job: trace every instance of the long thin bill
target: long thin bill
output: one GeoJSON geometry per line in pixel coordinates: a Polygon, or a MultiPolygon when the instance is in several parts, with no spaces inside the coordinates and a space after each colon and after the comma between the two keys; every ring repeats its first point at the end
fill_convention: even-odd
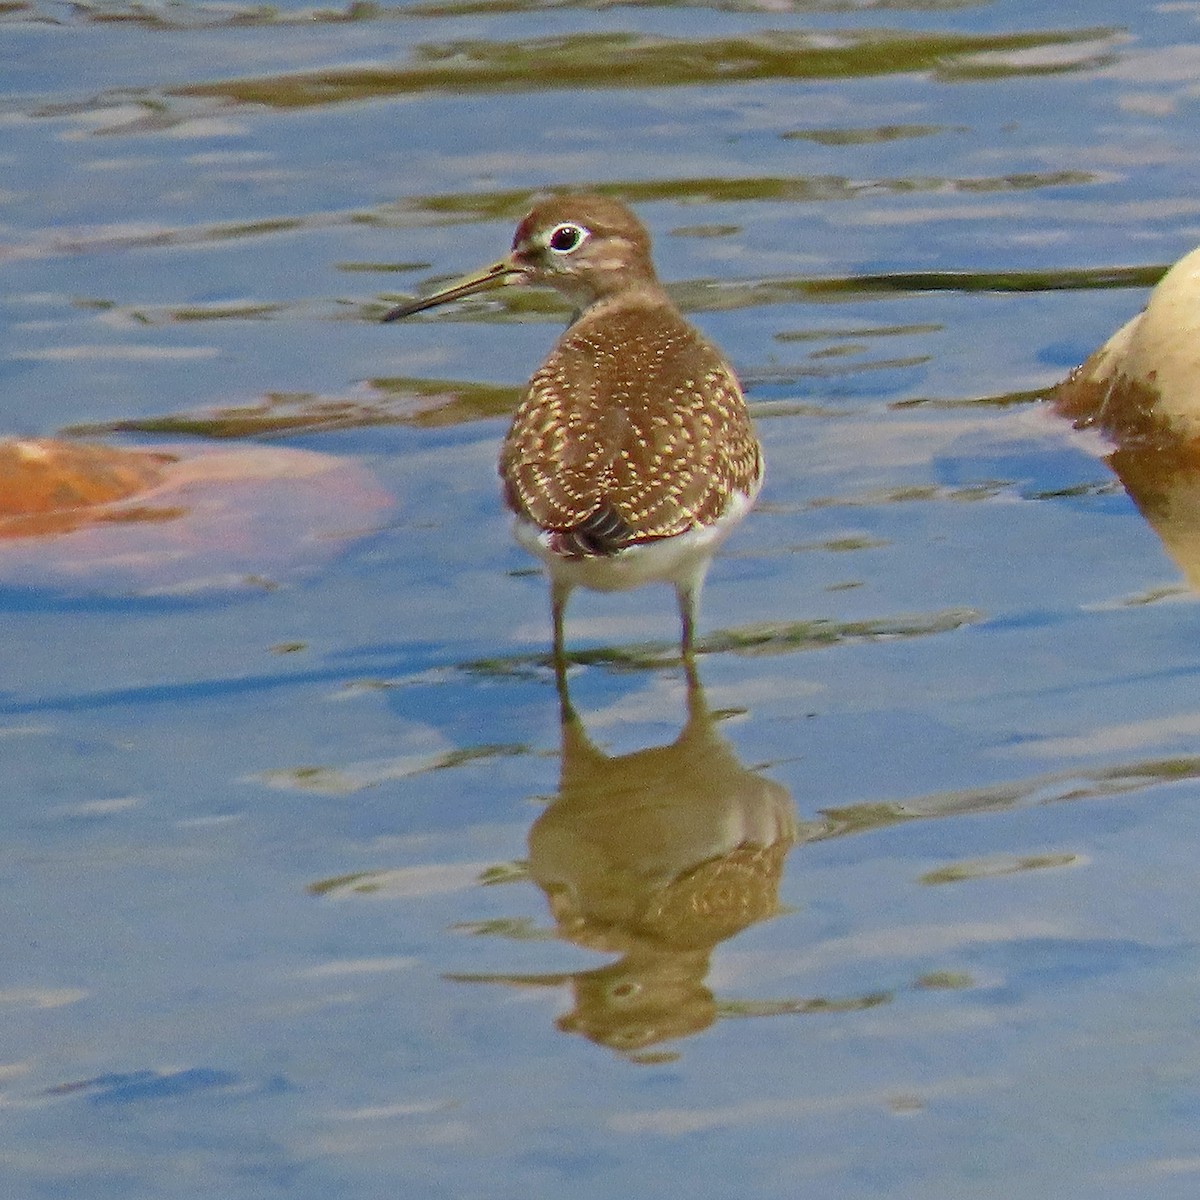
{"type": "Polygon", "coordinates": [[[503,259],[481,270],[462,277],[443,289],[427,297],[416,299],[392,308],[380,318],[384,322],[391,322],[452,301],[505,285],[515,276],[523,274],[522,270],[514,265],[509,259],[503,259]]]}

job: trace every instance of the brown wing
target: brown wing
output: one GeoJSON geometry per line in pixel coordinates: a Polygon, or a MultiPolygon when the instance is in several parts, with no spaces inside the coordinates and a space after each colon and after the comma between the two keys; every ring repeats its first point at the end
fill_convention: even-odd
{"type": "Polygon", "coordinates": [[[717,351],[669,307],[631,307],[583,318],[569,329],[530,382],[502,448],[500,466],[509,507],[542,527],[571,535],[570,553],[608,554],[630,543],[670,536],[719,517],[735,491],[750,492],[761,471],[760,452],[736,378],[717,351]]]}

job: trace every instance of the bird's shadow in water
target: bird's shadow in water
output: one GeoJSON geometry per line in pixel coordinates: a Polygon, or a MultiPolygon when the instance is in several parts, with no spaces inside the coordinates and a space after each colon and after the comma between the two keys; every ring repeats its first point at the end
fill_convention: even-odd
{"type": "Polygon", "coordinates": [[[556,1020],[558,1028],[627,1054],[644,1057],[650,1047],[704,1030],[720,1015],[720,1006],[706,982],[711,954],[720,942],[779,911],[777,893],[783,865],[797,833],[794,805],[784,786],[743,765],[718,727],[722,716],[710,708],[692,662],[684,665],[687,683],[687,720],[674,742],[610,757],[592,741],[569,696],[565,667],[557,671],[560,704],[561,760],[558,794],[534,823],[528,835],[528,874],[544,893],[559,938],[616,958],[598,968],[544,975],[460,974],[451,979],[526,987],[570,987],[574,1007],[556,1020]]]}

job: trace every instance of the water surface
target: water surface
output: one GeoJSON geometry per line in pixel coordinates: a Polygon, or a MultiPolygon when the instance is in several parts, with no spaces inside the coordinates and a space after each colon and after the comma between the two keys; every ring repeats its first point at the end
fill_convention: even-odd
{"type": "Polygon", "coordinates": [[[8,902],[0,996],[0,1173],[18,1197],[610,1197],[614,1195],[1055,1198],[1191,1197],[1200,1167],[1195,856],[1200,768],[1196,609],[1175,532],[1156,529],[1121,485],[1099,432],[1074,430],[1038,398],[1139,307],[1163,267],[1199,242],[1196,5],[979,3],[226,5],[15,3],[0,9],[4,429],[30,437],[84,429],[123,445],[263,443],[346,458],[394,501],[340,532],[336,554],[189,592],[0,578],[7,664],[0,709],[7,831],[0,866],[8,902]],[[674,603],[665,591],[574,598],[567,627],[575,658],[563,709],[548,665],[545,583],[509,539],[493,468],[507,414],[567,315],[553,297],[521,292],[381,327],[386,301],[498,257],[530,198],[549,186],[595,186],[632,202],[653,233],[660,270],[683,307],[728,353],[744,379],[770,465],[763,499],[711,570],[695,684],[676,662],[674,603]]]}

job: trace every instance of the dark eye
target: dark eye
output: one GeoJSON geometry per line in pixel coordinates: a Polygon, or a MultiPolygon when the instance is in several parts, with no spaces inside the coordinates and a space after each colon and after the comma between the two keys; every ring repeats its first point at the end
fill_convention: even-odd
{"type": "Polygon", "coordinates": [[[561,224],[553,229],[548,239],[547,244],[552,251],[562,254],[569,253],[577,248],[587,235],[586,230],[577,225],[571,224],[561,224]]]}

